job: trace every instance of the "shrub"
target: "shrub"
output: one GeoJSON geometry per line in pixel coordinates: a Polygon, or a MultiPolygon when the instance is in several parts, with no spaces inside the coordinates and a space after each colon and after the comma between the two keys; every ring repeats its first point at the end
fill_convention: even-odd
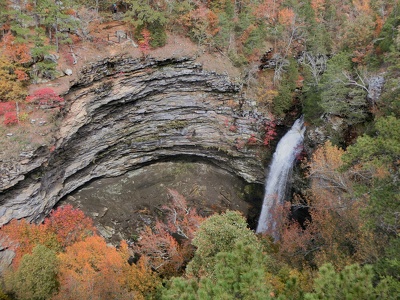
{"type": "Polygon", "coordinates": [[[0,102],[0,116],[6,114],[4,113],[10,112],[15,110],[15,103],[13,102],[0,102]]]}
{"type": "Polygon", "coordinates": [[[63,98],[56,94],[54,90],[50,88],[44,88],[37,90],[31,95],[26,98],[27,103],[32,103],[38,105],[39,107],[46,108],[50,108],[59,107],[63,104],[64,100],[63,98]]]}
{"type": "Polygon", "coordinates": [[[267,146],[269,145],[271,141],[273,141],[277,134],[276,129],[276,123],[273,121],[266,121],[265,124],[264,129],[265,133],[263,141],[263,145],[267,146]]]}
{"type": "Polygon", "coordinates": [[[17,124],[18,122],[18,118],[15,111],[11,112],[9,112],[5,113],[5,115],[4,124],[8,126],[17,124]]]}

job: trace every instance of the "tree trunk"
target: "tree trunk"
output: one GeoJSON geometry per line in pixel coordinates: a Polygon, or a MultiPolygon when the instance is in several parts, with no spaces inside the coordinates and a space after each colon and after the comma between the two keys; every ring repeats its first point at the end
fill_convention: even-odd
{"type": "Polygon", "coordinates": [[[19,105],[17,101],[15,102],[16,104],[16,109],[17,121],[19,125],[19,105]]]}

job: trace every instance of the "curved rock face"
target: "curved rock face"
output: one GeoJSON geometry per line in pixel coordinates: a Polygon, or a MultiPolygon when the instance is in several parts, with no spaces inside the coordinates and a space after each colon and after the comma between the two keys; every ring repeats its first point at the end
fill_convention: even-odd
{"type": "Polygon", "coordinates": [[[47,146],[30,153],[19,163],[2,170],[0,202],[0,225],[14,218],[26,217],[32,220],[40,220],[63,197],[93,179],[120,175],[126,172],[155,162],[188,156],[206,160],[243,178],[248,182],[262,183],[264,179],[264,169],[262,159],[264,149],[260,146],[248,145],[247,141],[252,135],[260,139],[260,133],[265,117],[240,96],[240,87],[231,82],[227,76],[205,71],[197,64],[188,58],[158,60],[148,59],[144,61],[126,57],[114,57],[90,65],[82,72],[82,76],[71,88],[65,98],[67,105],[54,150],[50,152],[47,146]]]}

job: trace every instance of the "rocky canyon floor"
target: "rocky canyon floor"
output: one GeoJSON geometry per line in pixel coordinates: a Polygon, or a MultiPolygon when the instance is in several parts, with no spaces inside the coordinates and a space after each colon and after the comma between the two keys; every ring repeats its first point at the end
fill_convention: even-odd
{"type": "Polygon", "coordinates": [[[250,226],[254,227],[259,214],[261,204],[262,186],[247,184],[242,180],[226,171],[211,164],[199,161],[175,161],[173,162],[160,162],[132,171],[117,177],[99,179],[88,184],[60,201],[58,205],[70,204],[80,209],[93,219],[100,234],[110,242],[117,243],[122,239],[130,241],[136,240],[144,227],[154,225],[156,219],[164,220],[165,212],[164,206],[171,204],[169,189],[175,190],[186,198],[189,209],[196,209],[199,214],[206,216],[224,211],[228,209],[240,211],[249,220],[250,226]]]}

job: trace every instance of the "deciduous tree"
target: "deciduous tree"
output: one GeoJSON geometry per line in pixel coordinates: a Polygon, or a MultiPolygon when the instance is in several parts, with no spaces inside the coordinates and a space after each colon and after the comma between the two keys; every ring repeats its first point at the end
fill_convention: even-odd
{"type": "Polygon", "coordinates": [[[193,255],[194,249],[191,244],[195,231],[197,230],[204,218],[198,215],[195,208],[189,208],[184,197],[174,190],[169,190],[171,197],[171,205],[162,207],[166,214],[166,218],[164,221],[158,220],[153,228],[148,227],[141,233],[141,237],[134,247],[134,250],[140,254],[148,257],[150,265],[160,273],[168,276],[181,274],[184,268],[193,255]]]}
{"type": "Polygon", "coordinates": [[[126,2],[129,4],[130,8],[125,14],[125,20],[134,27],[136,36],[139,37],[143,29],[146,28],[150,31],[151,35],[151,43],[150,43],[152,47],[159,47],[164,45],[166,41],[166,37],[165,26],[168,20],[166,15],[162,8],[162,4],[160,7],[157,2],[149,1],[143,1],[145,0],[135,1],[130,0],[126,2]]]}
{"type": "Polygon", "coordinates": [[[25,81],[27,77],[23,75],[24,73],[20,75],[20,71],[24,71],[15,64],[8,58],[0,53],[0,101],[3,102],[11,101],[14,102],[23,101],[27,95],[27,91],[25,85],[25,81]]]}
{"type": "Polygon", "coordinates": [[[159,279],[149,268],[142,258],[137,264],[129,265],[128,261],[129,255],[128,245],[123,241],[119,250],[112,246],[107,245],[104,239],[98,236],[93,236],[81,241],[77,242],[67,247],[65,252],[59,254],[60,263],[59,276],[60,287],[59,292],[53,299],[55,300],[68,299],[72,300],[77,299],[113,299],[117,300],[130,299],[137,299],[142,300],[150,298],[159,285],[159,279]]]}
{"type": "Polygon", "coordinates": [[[338,268],[342,268],[349,263],[358,262],[373,262],[377,253],[377,244],[371,231],[365,228],[365,220],[361,213],[367,203],[365,197],[357,197],[353,180],[354,174],[350,171],[343,173],[339,172],[343,165],[342,158],[344,151],[328,142],[314,152],[312,159],[308,164],[309,170],[308,174],[311,180],[311,187],[306,205],[311,216],[311,221],[303,228],[295,222],[290,222],[283,230],[281,241],[282,253],[289,263],[293,263],[298,267],[309,264],[319,266],[326,262],[330,262],[338,268]]]}
{"type": "Polygon", "coordinates": [[[15,293],[18,299],[35,300],[41,300],[48,299],[56,292],[58,285],[57,276],[58,266],[58,262],[55,251],[49,249],[42,245],[39,244],[33,248],[32,254],[25,254],[22,258],[21,262],[18,268],[15,272],[8,273],[5,278],[6,287],[9,292],[15,293]]]}

